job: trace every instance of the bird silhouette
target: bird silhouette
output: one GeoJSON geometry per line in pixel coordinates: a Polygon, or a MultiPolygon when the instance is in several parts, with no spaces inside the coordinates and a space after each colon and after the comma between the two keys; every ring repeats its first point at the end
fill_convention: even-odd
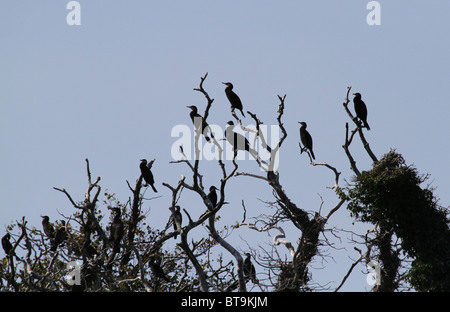
{"type": "Polygon", "coordinates": [[[256,271],[254,266],[250,258],[251,257],[250,253],[245,253],[246,257],[243,264],[244,273],[244,277],[248,280],[249,279],[255,284],[259,283],[256,277],[256,271]]]}
{"type": "Polygon", "coordinates": [[[367,109],[366,105],[362,99],[361,98],[361,94],[359,93],[355,93],[352,95],[355,95],[354,100],[353,98],[355,113],[356,111],[356,116],[362,121],[367,130],[370,130],[369,123],[368,125],[367,118],[367,109]]]}
{"type": "Polygon", "coordinates": [[[149,263],[151,270],[155,277],[164,279],[165,281],[170,282],[169,278],[168,278],[163,270],[160,265],[156,262],[154,257],[153,256],[149,263]]]}
{"type": "Polygon", "coordinates": [[[54,239],[55,233],[54,227],[51,224],[48,216],[41,216],[42,218],[42,224],[44,232],[48,238],[52,241],[54,239]]]}
{"type": "Polygon", "coordinates": [[[196,130],[200,130],[203,135],[208,143],[211,139],[206,133],[207,131],[211,132],[211,137],[214,138],[213,134],[210,130],[209,126],[206,121],[205,122],[203,118],[198,112],[198,110],[196,106],[192,105],[193,106],[186,106],[191,109],[190,116],[196,130]]]}
{"type": "Polygon", "coordinates": [[[313,152],[313,143],[312,138],[310,134],[306,129],[307,125],[306,122],[298,122],[301,124],[300,131],[300,138],[302,143],[310,152],[313,159],[315,159],[315,156],[313,152]]]}
{"type": "Polygon", "coordinates": [[[150,169],[147,165],[147,160],[145,159],[141,159],[140,167],[141,173],[146,183],[151,186],[154,192],[157,192],[156,187],[155,189],[154,183],[155,183],[153,175],[150,169]]]}
{"type": "Polygon", "coordinates": [[[120,245],[122,238],[124,234],[124,225],[122,220],[121,219],[121,212],[120,208],[115,207],[117,208],[108,208],[114,212],[114,216],[113,220],[111,224],[110,233],[110,240],[113,244],[113,252],[117,253],[118,252],[120,251],[120,245]]]}
{"type": "Polygon", "coordinates": [[[67,239],[68,235],[67,236],[66,222],[63,220],[61,220],[61,227],[58,228],[55,232],[54,238],[52,242],[51,240],[51,251],[56,251],[56,250],[58,247],[60,245],[67,239]]]}
{"type": "Polygon", "coordinates": [[[10,241],[10,235],[11,234],[7,233],[2,237],[2,241],[1,239],[3,249],[8,257],[13,249],[13,247],[10,241]]]}
{"type": "Polygon", "coordinates": [[[225,92],[228,99],[231,105],[233,112],[235,108],[236,109],[240,110],[240,111],[245,119],[245,116],[243,110],[243,106],[241,101],[239,97],[233,90],[233,84],[230,82],[221,82],[226,85],[225,92]]]}
{"type": "Polygon", "coordinates": [[[178,204],[176,207],[175,205],[175,210],[171,218],[173,222],[173,227],[175,232],[176,232],[174,236],[175,240],[177,238],[178,234],[177,235],[178,230],[177,225],[177,221],[181,228],[182,222],[182,215],[180,210],[180,206],[178,204]]]}
{"type": "Polygon", "coordinates": [[[207,196],[211,202],[213,207],[216,207],[217,203],[217,199],[218,199],[216,191],[218,189],[214,186],[211,186],[209,189],[210,192],[209,192],[207,196]]]}

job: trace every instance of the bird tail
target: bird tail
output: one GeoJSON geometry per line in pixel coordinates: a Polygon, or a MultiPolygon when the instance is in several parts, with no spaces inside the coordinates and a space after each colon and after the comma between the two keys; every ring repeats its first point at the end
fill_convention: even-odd
{"type": "Polygon", "coordinates": [[[240,109],[241,112],[244,118],[245,118],[245,115],[242,109],[240,109]]]}
{"type": "Polygon", "coordinates": [[[368,121],[363,122],[365,123],[365,128],[366,126],[367,130],[370,130],[370,127],[368,123],[366,122],[368,121]]]}
{"type": "Polygon", "coordinates": [[[154,192],[158,192],[157,191],[153,184],[150,184],[150,185],[152,188],[154,192]]]}
{"type": "Polygon", "coordinates": [[[315,156],[312,150],[310,150],[312,158],[315,160],[315,156]]]}

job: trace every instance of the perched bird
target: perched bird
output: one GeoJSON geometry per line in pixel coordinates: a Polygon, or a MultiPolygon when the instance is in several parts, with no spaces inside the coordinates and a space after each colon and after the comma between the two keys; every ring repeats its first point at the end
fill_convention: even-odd
{"type": "Polygon", "coordinates": [[[244,273],[244,277],[248,280],[249,278],[255,284],[259,283],[256,277],[256,271],[254,266],[251,261],[250,257],[251,257],[250,253],[245,253],[246,257],[243,264],[244,273]]]}
{"type": "Polygon", "coordinates": [[[151,270],[155,277],[164,279],[165,281],[170,282],[170,281],[159,264],[156,262],[154,257],[153,256],[149,263],[151,270]]]}
{"type": "MultiPolygon", "coordinates": [[[[173,226],[176,233],[178,230],[177,225],[177,222],[180,226],[181,228],[182,220],[182,215],[180,210],[180,206],[178,204],[176,207],[175,205],[175,210],[173,215],[172,216],[173,226]]],[[[178,234],[177,233],[174,236],[175,240],[176,239],[178,234]]]]}
{"type": "Polygon", "coordinates": [[[240,110],[244,118],[245,118],[244,112],[243,111],[243,107],[242,103],[240,99],[236,93],[232,91],[233,89],[233,84],[229,82],[223,82],[227,87],[225,88],[225,92],[228,99],[231,105],[233,112],[235,108],[236,109],[240,110]]]}
{"type": "Polygon", "coordinates": [[[11,234],[7,233],[2,237],[2,245],[3,249],[7,256],[9,256],[11,251],[12,251],[13,247],[10,241],[9,242],[10,236],[10,235],[11,234]]]}
{"type": "Polygon", "coordinates": [[[233,146],[233,148],[235,155],[236,155],[239,150],[246,151],[247,151],[255,158],[259,165],[261,164],[259,156],[258,156],[256,151],[252,148],[250,146],[249,142],[246,137],[240,134],[233,131],[234,127],[234,125],[233,121],[228,121],[227,124],[228,125],[225,130],[225,137],[228,142],[233,146]]]}
{"type": "Polygon", "coordinates": [[[242,135],[233,131],[234,127],[234,122],[232,121],[228,121],[227,124],[228,125],[225,130],[225,137],[228,142],[232,145],[235,152],[239,151],[237,150],[249,151],[250,147],[248,140],[242,135]]]}
{"type": "Polygon", "coordinates": [[[313,159],[315,159],[315,156],[313,152],[313,143],[312,138],[308,131],[306,129],[307,125],[306,122],[298,122],[301,124],[300,131],[300,137],[301,141],[305,148],[309,150],[313,159]]]}
{"type": "Polygon", "coordinates": [[[210,192],[209,192],[207,196],[211,202],[213,207],[216,207],[217,203],[217,199],[218,199],[217,195],[216,190],[218,190],[215,186],[211,186],[209,189],[210,192]]]}
{"type": "Polygon", "coordinates": [[[362,121],[367,130],[370,130],[369,123],[368,125],[367,118],[367,109],[366,104],[362,101],[360,93],[355,93],[352,95],[355,95],[354,100],[353,98],[355,113],[356,111],[356,116],[362,121]]]}
{"type": "Polygon", "coordinates": [[[55,235],[55,231],[53,227],[49,221],[49,217],[47,216],[41,216],[42,218],[42,224],[44,232],[49,239],[52,240],[54,239],[55,235]]]}
{"type": "Polygon", "coordinates": [[[119,246],[121,242],[122,238],[124,234],[124,225],[122,220],[121,219],[121,212],[120,208],[108,208],[114,212],[114,216],[110,229],[110,240],[113,244],[113,252],[117,252],[116,253],[120,251],[120,247],[119,246]]]}
{"type": "Polygon", "coordinates": [[[147,160],[145,159],[141,159],[140,167],[141,173],[143,177],[147,184],[149,184],[152,188],[154,192],[157,192],[156,188],[154,186],[154,178],[152,173],[150,169],[147,165],[147,160]]]}
{"type": "Polygon", "coordinates": [[[210,130],[209,126],[206,121],[204,121],[202,116],[198,113],[198,110],[196,106],[192,105],[193,106],[186,106],[191,109],[190,116],[196,130],[201,130],[201,132],[205,137],[205,138],[208,142],[212,139],[206,134],[206,130],[207,131],[211,132],[211,137],[215,138],[214,137],[214,136],[210,130]]]}
{"type": "Polygon", "coordinates": [[[66,224],[64,220],[61,220],[62,226],[56,230],[55,234],[54,239],[51,243],[51,251],[56,251],[57,247],[64,242],[67,238],[66,224]]]}

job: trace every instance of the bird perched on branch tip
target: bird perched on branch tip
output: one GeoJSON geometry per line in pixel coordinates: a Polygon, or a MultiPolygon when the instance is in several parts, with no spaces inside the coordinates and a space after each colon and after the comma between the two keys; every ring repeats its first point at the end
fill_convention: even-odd
{"type": "Polygon", "coordinates": [[[361,94],[359,93],[355,93],[352,95],[355,95],[354,100],[353,98],[355,112],[357,117],[361,120],[365,128],[366,126],[367,130],[370,130],[370,127],[367,121],[367,114],[368,114],[366,105],[362,99],[361,98],[361,94]]]}
{"type": "Polygon", "coordinates": [[[304,147],[310,151],[311,155],[312,158],[315,159],[315,156],[313,152],[313,143],[312,138],[310,134],[306,129],[307,125],[306,122],[298,122],[301,124],[300,131],[300,136],[301,142],[304,146],[304,147]]]}
{"type": "Polygon", "coordinates": [[[154,183],[155,183],[153,175],[150,169],[147,164],[147,160],[145,159],[141,159],[140,168],[141,173],[146,183],[151,186],[154,192],[157,192],[156,187],[155,189],[154,183]]]}
{"type": "Polygon", "coordinates": [[[228,99],[231,105],[233,111],[236,109],[240,110],[240,111],[245,119],[245,115],[243,111],[243,106],[241,101],[239,97],[233,90],[233,84],[230,82],[221,82],[226,85],[225,92],[228,99]]]}

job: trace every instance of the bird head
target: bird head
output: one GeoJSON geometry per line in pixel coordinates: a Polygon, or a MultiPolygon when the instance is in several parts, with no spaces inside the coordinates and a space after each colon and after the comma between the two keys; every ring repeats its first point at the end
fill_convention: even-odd
{"type": "Polygon", "coordinates": [[[233,84],[230,82],[221,82],[228,87],[230,87],[232,89],[233,88],[233,84]]]}
{"type": "Polygon", "coordinates": [[[353,93],[353,96],[354,94],[356,98],[361,98],[361,94],[359,93],[353,93]]]}
{"type": "Polygon", "coordinates": [[[210,187],[209,190],[211,191],[218,190],[214,185],[210,187]]]}
{"type": "Polygon", "coordinates": [[[41,218],[42,218],[47,221],[49,221],[49,216],[42,216],[41,214],[41,218]]]}
{"type": "Polygon", "coordinates": [[[306,122],[297,122],[306,128],[307,125],[306,122]]]}
{"type": "Polygon", "coordinates": [[[186,107],[191,109],[193,111],[197,111],[197,107],[193,105],[189,106],[186,106],[186,107]]]}
{"type": "Polygon", "coordinates": [[[147,160],[145,159],[141,159],[140,161],[145,164],[147,164],[147,160]]]}
{"type": "Polygon", "coordinates": [[[229,121],[228,120],[227,125],[234,126],[234,122],[233,121],[229,121]]]}

